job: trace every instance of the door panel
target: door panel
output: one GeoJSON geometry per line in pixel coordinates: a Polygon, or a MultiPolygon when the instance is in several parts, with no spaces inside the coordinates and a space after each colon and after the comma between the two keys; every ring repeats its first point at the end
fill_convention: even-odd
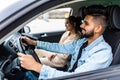
{"type": "Polygon", "coordinates": [[[59,32],[55,31],[57,32],[49,32],[43,33],[31,34],[32,36],[37,38],[38,40],[52,42],[59,42],[60,39],[62,35],[65,31],[57,31],[59,32]]]}
{"type": "Polygon", "coordinates": [[[86,72],[82,73],[80,73],[76,74],[63,77],[56,78],[50,79],[53,80],[120,80],[120,65],[113,65],[115,66],[111,66],[107,68],[96,70],[86,72]]]}

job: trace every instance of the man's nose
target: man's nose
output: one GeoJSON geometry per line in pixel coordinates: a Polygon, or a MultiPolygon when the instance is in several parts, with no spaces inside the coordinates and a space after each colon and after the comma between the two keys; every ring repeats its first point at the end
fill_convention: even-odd
{"type": "Polygon", "coordinates": [[[80,26],[82,28],[86,27],[85,26],[83,22],[80,26]]]}

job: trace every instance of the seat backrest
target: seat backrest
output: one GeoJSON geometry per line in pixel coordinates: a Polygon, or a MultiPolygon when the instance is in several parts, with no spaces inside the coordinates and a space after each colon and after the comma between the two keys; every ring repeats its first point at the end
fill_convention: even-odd
{"type": "Polygon", "coordinates": [[[110,6],[106,8],[107,12],[108,22],[108,26],[106,30],[103,35],[106,41],[107,43],[108,41],[108,43],[112,48],[113,56],[113,60],[111,64],[111,65],[120,64],[120,7],[118,6],[110,6]]]}

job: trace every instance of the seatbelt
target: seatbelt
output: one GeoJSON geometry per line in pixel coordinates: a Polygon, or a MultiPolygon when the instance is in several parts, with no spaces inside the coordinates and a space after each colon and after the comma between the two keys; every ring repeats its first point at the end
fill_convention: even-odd
{"type": "Polygon", "coordinates": [[[86,43],[82,43],[84,44],[80,47],[78,57],[77,55],[77,59],[73,66],[71,70],[69,70],[69,72],[73,72],[77,67],[78,61],[80,58],[82,53],[82,49],[86,47],[88,43],[88,41],[84,42],[86,43]]]}

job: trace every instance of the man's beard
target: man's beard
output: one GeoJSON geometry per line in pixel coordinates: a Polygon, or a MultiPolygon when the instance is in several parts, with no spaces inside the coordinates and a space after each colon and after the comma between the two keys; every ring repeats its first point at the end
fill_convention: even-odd
{"type": "Polygon", "coordinates": [[[88,33],[84,33],[83,35],[83,32],[81,37],[88,38],[95,36],[94,35],[94,31],[92,29],[92,31],[88,33]]]}

